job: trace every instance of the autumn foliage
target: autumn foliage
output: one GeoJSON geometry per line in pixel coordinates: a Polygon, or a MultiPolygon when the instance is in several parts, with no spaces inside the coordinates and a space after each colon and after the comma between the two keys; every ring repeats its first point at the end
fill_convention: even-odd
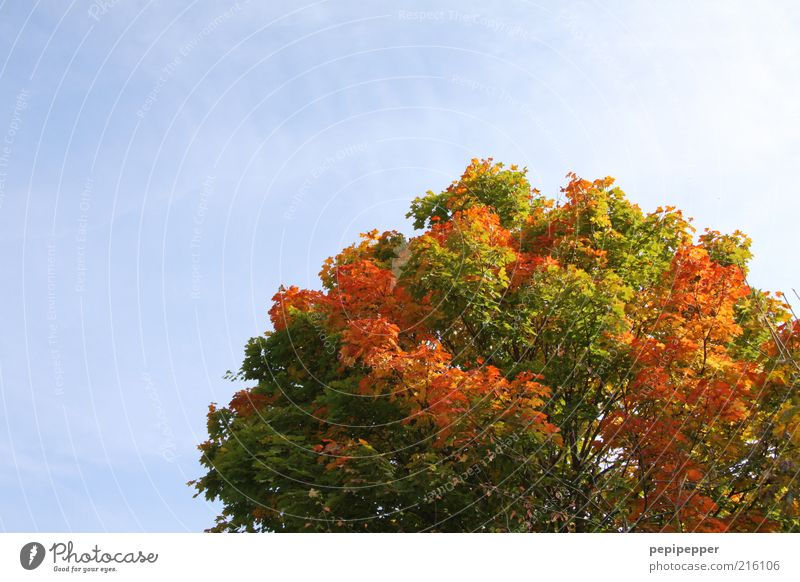
{"type": "Polygon", "coordinates": [[[224,504],[213,531],[795,531],[799,530],[800,396],[797,387],[800,328],[781,296],[750,288],[746,279],[750,240],[743,234],[708,231],[699,236],[679,210],[667,206],[646,214],[607,178],[591,182],[571,174],[558,203],[531,188],[524,169],[476,159],[447,190],[414,199],[408,216],[419,233],[410,239],[398,232],[372,232],[322,265],[321,290],[279,289],[269,313],[273,330],[250,340],[238,378],[252,386],[236,393],[227,407],[209,406],[207,441],[200,446],[205,474],[193,483],[199,493],[224,504]]]}

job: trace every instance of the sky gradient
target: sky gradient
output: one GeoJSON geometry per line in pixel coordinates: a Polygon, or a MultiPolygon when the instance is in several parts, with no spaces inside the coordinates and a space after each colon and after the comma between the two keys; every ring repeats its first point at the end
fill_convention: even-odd
{"type": "Polygon", "coordinates": [[[0,266],[4,274],[0,300],[0,531],[198,531],[211,525],[218,509],[193,495],[186,482],[201,475],[196,445],[205,439],[205,412],[210,401],[225,403],[239,386],[222,378],[226,371],[238,369],[246,340],[267,330],[270,299],[281,283],[317,288],[321,261],[372,228],[412,231],[404,215],[415,196],[445,187],[476,156],[527,166],[532,183],[545,194],[556,197],[568,171],[589,179],[610,175],[645,211],[669,204],[683,209],[699,229],[744,230],[754,239],[751,285],[789,293],[800,287],[797,223],[800,200],[796,178],[800,147],[800,7],[796,2],[641,2],[360,2],[341,0],[312,2],[28,2],[0,1],[0,266]]]}

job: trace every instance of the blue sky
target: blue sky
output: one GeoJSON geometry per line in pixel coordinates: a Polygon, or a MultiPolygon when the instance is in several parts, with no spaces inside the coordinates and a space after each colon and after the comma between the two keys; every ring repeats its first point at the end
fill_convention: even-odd
{"type": "Polygon", "coordinates": [[[531,180],[544,193],[555,196],[569,170],[589,179],[609,175],[645,210],[673,203],[695,218],[697,227],[747,231],[754,239],[751,284],[762,288],[800,291],[800,258],[796,251],[800,130],[800,6],[792,2],[629,2],[312,2],[0,2],[0,299],[0,531],[198,531],[211,524],[218,508],[196,499],[185,482],[200,475],[195,446],[205,438],[204,414],[210,401],[227,402],[237,386],[221,378],[227,369],[238,369],[245,340],[268,329],[266,311],[280,282],[315,287],[321,261],[371,228],[411,230],[404,216],[410,200],[428,189],[442,189],[476,156],[529,166],[531,180]]]}

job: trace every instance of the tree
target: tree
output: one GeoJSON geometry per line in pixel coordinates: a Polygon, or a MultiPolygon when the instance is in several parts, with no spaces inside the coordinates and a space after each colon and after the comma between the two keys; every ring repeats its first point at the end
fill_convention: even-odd
{"type": "Polygon", "coordinates": [[[199,494],[224,504],[213,531],[799,531],[798,484],[800,393],[797,389],[800,328],[781,296],[751,288],[746,280],[750,241],[741,231],[728,235],[709,230],[696,238],[690,221],[672,206],[645,213],[607,178],[590,182],[571,174],[559,203],[530,187],[525,170],[488,160],[473,160],[462,176],[444,191],[416,198],[408,215],[421,233],[409,239],[399,232],[370,232],[322,265],[322,290],[279,289],[269,313],[273,330],[248,342],[241,371],[231,377],[254,384],[236,393],[227,407],[209,406],[207,441],[200,445],[205,475],[192,483],[199,494]]]}

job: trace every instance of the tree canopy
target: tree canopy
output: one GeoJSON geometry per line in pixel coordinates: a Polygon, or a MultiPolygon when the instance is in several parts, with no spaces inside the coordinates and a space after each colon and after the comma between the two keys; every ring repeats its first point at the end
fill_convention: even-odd
{"type": "Polygon", "coordinates": [[[742,232],[696,234],[690,220],[672,206],[644,212],[607,178],[589,181],[570,174],[558,201],[542,195],[529,184],[525,169],[476,158],[446,190],[415,198],[409,211],[417,236],[374,230],[323,263],[320,290],[281,287],[268,310],[273,329],[248,341],[241,369],[230,377],[252,385],[234,394],[228,406],[209,405],[208,440],[199,446],[205,474],[191,484],[208,499],[222,501],[223,508],[211,531],[453,531],[457,532],[672,531],[799,531],[800,393],[797,389],[800,326],[782,295],[753,289],[746,281],[751,242],[742,232]]]}

